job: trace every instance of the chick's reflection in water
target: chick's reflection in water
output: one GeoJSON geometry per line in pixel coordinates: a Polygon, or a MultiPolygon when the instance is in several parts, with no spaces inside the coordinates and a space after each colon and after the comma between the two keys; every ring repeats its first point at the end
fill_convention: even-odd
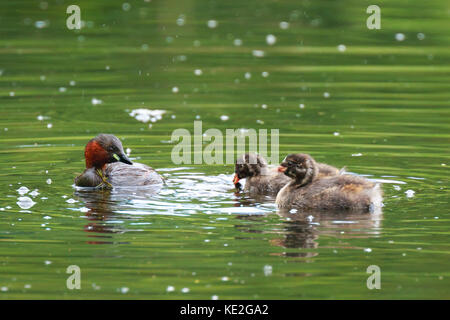
{"type": "MultiPolygon", "coordinates": [[[[294,212],[287,210],[278,210],[277,215],[288,219],[283,222],[284,229],[283,238],[272,240],[270,244],[286,248],[303,248],[307,249],[314,248],[321,248],[318,241],[321,237],[331,237],[331,247],[335,248],[358,249],[348,245],[344,239],[357,238],[368,238],[378,236],[381,232],[381,226],[382,216],[380,211],[376,214],[356,213],[351,214],[339,212],[294,212]]],[[[318,253],[309,252],[305,255],[299,254],[295,252],[287,251],[282,253],[283,256],[296,257],[310,257],[318,255],[318,253]]],[[[327,243],[323,248],[330,248],[330,240],[327,243]]]]}
{"type": "MultiPolygon", "coordinates": [[[[250,235],[255,233],[275,235],[277,236],[267,241],[274,247],[280,247],[286,250],[273,250],[270,255],[280,256],[292,258],[306,258],[306,260],[294,260],[300,262],[310,262],[309,258],[317,256],[322,248],[345,249],[361,249],[350,246],[345,239],[356,238],[366,238],[377,237],[381,232],[381,228],[382,216],[380,211],[378,214],[356,213],[328,212],[295,212],[288,210],[278,210],[277,215],[285,219],[282,220],[271,219],[271,214],[251,215],[240,214],[235,218],[243,222],[235,224],[235,227],[242,232],[249,234],[249,236],[241,236],[240,239],[253,239],[250,235]],[[321,237],[326,243],[320,241],[321,237]]],[[[250,204],[248,199],[240,199],[243,203],[250,204]]]]}
{"type": "Polygon", "coordinates": [[[90,244],[112,244],[118,242],[112,241],[113,237],[112,234],[118,234],[126,232],[126,230],[121,222],[132,219],[139,219],[139,217],[131,216],[119,212],[133,199],[146,199],[158,193],[162,186],[156,186],[153,188],[148,188],[143,189],[137,188],[115,188],[111,190],[94,190],[90,188],[79,188],[74,192],[74,196],[88,209],[84,216],[90,221],[84,227],[84,231],[89,232],[88,238],[101,238],[98,240],[86,242],[90,244]],[[111,241],[106,240],[111,238],[111,241]],[[118,223],[111,223],[116,221],[118,223]],[[99,240],[102,238],[105,240],[99,240]]]}

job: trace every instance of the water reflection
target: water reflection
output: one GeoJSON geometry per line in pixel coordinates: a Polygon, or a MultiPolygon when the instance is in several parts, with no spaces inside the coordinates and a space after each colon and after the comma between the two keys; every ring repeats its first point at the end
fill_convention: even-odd
{"type": "Polygon", "coordinates": [[[89,233],[88,237],[97,239],[87,241],[91,244],[103,244],[114,243],[113,234],[126,232],[128,223],[141,219],[149,215],[161,215],[177,217],[186,217],[198,214],[234,215],[235,219],[234,227],[242,234],[234,239],[241,240],[251,239],[250,234],[268,234],[277,236],[267,241],[273,246],[285,249],[270,254],[288,257],[310,258],[318,255],[320,237],[331,236],[337,239],[348,238],[366,238],[378,236],[381,232],[382,212],[372,213],[312,212],[298,212],[276,209],[274,196],[250,196],[244,193],[237,193],[232,183],[232,175],[209,176],[185,169],[181,171],[173,170],[165,172],[166,184],[152,188],[116,188],[112,190],[95,191],[77,188],[75,195],[83,206],[80,210],[85,212],[89,223],[84,226],[84,230],[89,233]]]}
{"type": "MultiPolygon", "coordinates": [[[[238,215],[236,218],[240,220],[245,220],[247,224],[235,224],[236,229],[244,233],[251,233],[276,234],[277,237],[268,241],[273,246],[287,249],[281,252],[274,252],[270,255],[275,255],[289,257],[310,258],[318,255],[319,251],[299,250],[292,249],[313,249],[326,248],[319,245],[319,237],[330,236],[336,239],[336,243],[331,247],[336,248],[340,248],[344,245],[340,243],[340,239],[363,238],[378,237],[382,231],[382,215],[380,211],[376,214],[360,213],[317,212],[312,212],[302,213],[300,212],[292,213],[288,211],[277,210],[275,214],[284,219],[275,223],[268,223],[269,228],[261,228],[261,224],[266,222],[262,221],[267,216],[238,215]]],[[[246,239],[246,237],[239,237],[239,239],[246,239]]],[[[345,244],[345,248],[352,248],[345,244]]]]}
{"type": "MultiPolygon", "coordinates": [[[[161,185],[149,188],[116,188],[112,190],[94,190],[87,188],[79,188],[74,192],[74,196],[84,204],[83,211],[86,211],[86,217],[90,222],[84,226],[84,231],[89,232],[88,238],[107,238],[111,239],[113,235],[106,234],[124,233],[126,229],[122,226],[125,220],[133,219],[132,216],[126,215],[119,213],[121,207],[128,202],[134,199],[146,199],[156,194],[161,189],[161,185]]],[[[89,244],[111,244],[116,242],[103,240],[97,240],[93,241],[88,241],[89,244]]]]}

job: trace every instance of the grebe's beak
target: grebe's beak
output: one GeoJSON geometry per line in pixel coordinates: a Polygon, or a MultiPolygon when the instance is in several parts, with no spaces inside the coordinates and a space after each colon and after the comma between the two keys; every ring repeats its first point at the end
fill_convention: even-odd
{"type": "Polygon", "coordinates": [[[281,166],[278,167],[278,172],[280,172],[284,173],[287,169],[287,167],[281,166]]]}
{"type": "Polygon", "coordinates": [[[118,161],[122,162],[126,164],[130,165],[134,164],[129,160],[129,158],[123,153],[119,154],[113,154],[113,157],[118,161]]]}

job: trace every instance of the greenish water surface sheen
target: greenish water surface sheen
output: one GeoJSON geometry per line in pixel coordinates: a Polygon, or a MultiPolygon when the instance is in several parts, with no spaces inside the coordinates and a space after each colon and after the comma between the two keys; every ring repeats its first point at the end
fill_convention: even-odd
{"type": "Polygon", "coordinates": [[[145,1],[78,1],[84,26],[80,31],[66,28],[66,9],[73,1],[14,1],[1,1],[0,7],[0,299],[450,299],[449,197],[450,43],[449,2],[444,0],[416,1],[376,1],[381,9],[381,30],[369,30],[366,25],[368,1],[241,1],[159,0],[145,1]],[[280,160],[290,152],[307,152],[317,160],[383,182],[384,210],[379,215],[281,214],[271,197],[256,199],[234,191],[232,181],[234,167],[230,164],[175,165],[171,159],[171,133],[182,127],[192,132],[195,119],[202,121],[203,129],[280,129],[280,160]],[[168,181],[158,195],[141,192],[81,192],[72,187],[74,177],[84,170],[84,147],[87,141],[100,132],[116,134],[130,152],[131,159],[152,166],[168,181]],[[166,110],[161,119],[144,123],[129,115],[137,108],[166,110]],[[66,285],[68,265],[78,265],[81,270],[81,290],[69,290],[66,285]],[[381,289],[367,289],[368,266],[377,265],[381,270],[381,289]]]}

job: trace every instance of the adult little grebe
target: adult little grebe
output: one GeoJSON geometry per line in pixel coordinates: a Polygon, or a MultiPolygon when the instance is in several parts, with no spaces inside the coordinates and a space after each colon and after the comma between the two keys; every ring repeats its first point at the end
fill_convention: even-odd
{"type": "Polygon", "coordinates": [[[318,166],[312,157],[306,154],[292,154],[287,156],[278,169],[293,180],[281,189],[277,196],[276,201],[279,208],[297,208],[305,210],[329,210],[352,211],[362,211],[367,212],[376,207],[381,207],[382,193],[379,184],[375,184],[361,177],[346,175],[339,175],[318,179],[318,166]]]}
{"type": "MultiPolygon", "coordinates": [[[[244,154],[236,160],[235,169],[235,174],[233,182],[238,190],[241,186],[238,180],[246,178],[246,181],[244,191],[247,191],[251,193],[278,193],[281,188],[291,181],[289,177],[278,171],[277,168],[270,168],[268,165],[266,160],[260,155],[249,153],[244,154]]],[[[338,175],[339,171],[338,169],[329,165],[321,163],[318,163],[318,167],[319,171],[318,178],[329,176],[338,175]]]]}
{"type": "Polygon", "coordinates": [[[100,134],[88,142],[85,148],[85,153],[86,169],[81,175],[75,178],[75,185],[82,187],[101,187],[124,186],[141,186],[158,184],[162,184],[163,180],[155,170],[143,164],[137,163],[132,163],[125,154],[121,141],[113,135],[109,134],[100,134]]]}

